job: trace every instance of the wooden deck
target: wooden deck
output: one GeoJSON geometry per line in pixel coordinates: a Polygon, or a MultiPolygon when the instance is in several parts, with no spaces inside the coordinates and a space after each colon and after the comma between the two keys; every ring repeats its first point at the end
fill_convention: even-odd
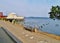
{"type": "Polygon", "coordinates": [[[24,29],[22,25],[14,24],[11,23],[6,21],[1,21],[0,19],[0,25],[11,33],[17,38],[20,40],[24,43],[60,43],[60,40],[57,40],[48,36],[42,34],[38,34],[33,32],[30,32],[24,29]]]}

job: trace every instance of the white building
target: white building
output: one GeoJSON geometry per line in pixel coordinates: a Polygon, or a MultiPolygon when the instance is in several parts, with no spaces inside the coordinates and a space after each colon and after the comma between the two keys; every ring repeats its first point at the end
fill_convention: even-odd
{"type": "Polygon", "coordinates": [[[25,18],[21,16],[17,16],[16,13],[10,13],[7,17],[7,19],[17,19],[21,20],[22,19],[23,20],[25,18]]]}

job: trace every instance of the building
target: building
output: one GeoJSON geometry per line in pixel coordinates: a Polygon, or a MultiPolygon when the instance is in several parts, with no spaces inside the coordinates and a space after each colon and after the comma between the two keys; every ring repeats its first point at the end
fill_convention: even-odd
{"type": "Polygon", "coordinates": [[[17,16],[16,13],[10,13],[7,17],[7,19],[20,19],[20,20],[25,18],[21,16],[17,16]]]}
{"type": "Polygon", "coordinates": [[[14,20],[18,20],[16,21],[20,20],[24,20],[24,17],[20,16],[17,16],[16,13],[10,13],[7,17],[7,19],[11,21],[12,22],[14,20]]]}
{"type": "Polygon", "coordinates": [[[0,17],[2,17],[3,16],[3,12],[0,12],[0,17]]]}
{"type": "Polygon", "coordinates": [[[4,16],[2,11],[1,13],[0,11],[0,18],[6,18],[8,16],[4,16]]]}

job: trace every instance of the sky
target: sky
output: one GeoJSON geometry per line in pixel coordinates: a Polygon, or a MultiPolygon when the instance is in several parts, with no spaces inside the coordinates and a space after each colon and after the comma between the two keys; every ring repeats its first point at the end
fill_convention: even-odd
{"type": "Polygon", "coordinates": [[[53,6],[59,5],[60,7],[60,0],[0,0],[0,12],[3,12],[5,14],[3,15],[8,15],[8,14],[13,12],[17,14],[19,16],[31,17],[29,16],[37,17],[49,17],[48,11],[49,13],[52,5],[53,6]]]}

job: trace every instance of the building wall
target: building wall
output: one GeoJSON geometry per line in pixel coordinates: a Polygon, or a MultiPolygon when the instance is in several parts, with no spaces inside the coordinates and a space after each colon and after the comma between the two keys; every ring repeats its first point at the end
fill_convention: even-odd
{"type": "Polygon", "coordinates": [[[3,12],[0,12],[0,17],[2,17],[3,16],[3,12]]]}
{"type": "Polygon", "coordinates": [[[1,13],[0,11],[0,18],[6,18],[8,16],[4,16],[2,11],[1,13]]]}

